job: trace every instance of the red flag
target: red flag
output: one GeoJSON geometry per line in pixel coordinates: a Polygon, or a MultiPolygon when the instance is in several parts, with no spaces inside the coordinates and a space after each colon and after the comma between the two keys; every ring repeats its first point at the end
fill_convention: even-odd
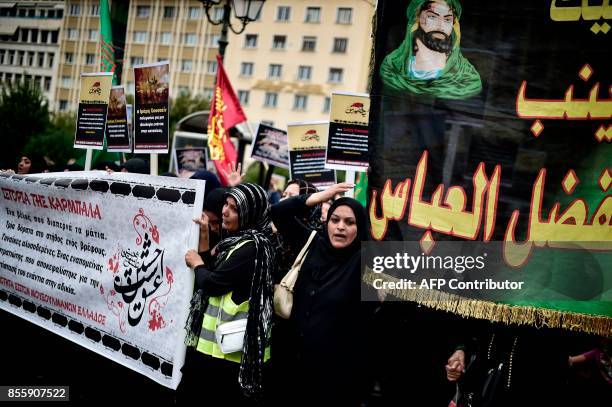
{"type": "Polygon", "coordinates": [[[239,101],[234,91],[223,67],[220,55],[217,55],[217,59],[218,65],[215,91],[211,105],[207,131],[208,135],[208,140],[209,154],[215,165],[219,177],[223,186],[228,184],[227,176],[231,171],[231,165],[235,168],[237,159],[237,152],[229,137],[229,130],[236,125],[247,120],[239,101]]]}

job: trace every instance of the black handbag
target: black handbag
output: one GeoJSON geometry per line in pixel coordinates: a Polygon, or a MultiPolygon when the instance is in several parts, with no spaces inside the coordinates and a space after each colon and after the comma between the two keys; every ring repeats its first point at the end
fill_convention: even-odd
{"type": "Polygon", "coordinates": [[[504,377],[507,377],[507,365],[511,364],[514,351],[516,344],[516,338],[507,362],[496,360],[491,357],[491,351],[495,338],[494,334],[489,345],[489,351],[486,357],[483,355],[472,355],[463,376],[458,382],[455,396],[451,402],[457,407],[493,407],[498,405],[500,400],[504,398],[504,377]]]}

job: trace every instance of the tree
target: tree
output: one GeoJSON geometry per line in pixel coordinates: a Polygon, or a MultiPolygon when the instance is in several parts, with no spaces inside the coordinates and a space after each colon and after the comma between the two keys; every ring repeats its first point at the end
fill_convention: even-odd
{"type": "Polygon", "coordinates": [[[83,152],[73,150],[74,137],[76,128],[76,115],[73,113],[59,113],[51,115],[52,120],[45,131],[30,138],[23,150],[26,155],[34,155],[38,152],[43,152],[46,157],[55,163],[58,170],[62,168],[70,158],[76,158],[83,152]]]}
{"type": "Polygon", "coordinates": [[[49,123],[49,110],[43,94],[38,85],[31,81],[3,83],[0,89],[0,132],[2,136],[3,146],[0,150],[0,162],[13,167],[30,138],[45,131],[49,123]]]}

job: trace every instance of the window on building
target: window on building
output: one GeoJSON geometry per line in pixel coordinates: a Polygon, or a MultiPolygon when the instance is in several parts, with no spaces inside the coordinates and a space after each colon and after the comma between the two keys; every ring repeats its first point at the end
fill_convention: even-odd
{"type": "Polygon", "coordinates": [[[25,61],[25,51],[18,51],[17,58],[17,65],[19,66],[23,66],[25,61]]]}
{"type": "Polygon", "coordinates": [[[212,9],[212,17],[214,21],[222,21],[224,12],[223,8],[219,7],[216,7],[212,9]]]}
{"type": "Polygon", "coordinates": [[[333,52],[336,53],[346,53],[348,40],[347,38],[334,38],[333,48],[333,52]]]}
{"type": "Polygon", "coordinates": [[[254,64],[250,62],[242,62],[241,65],[240,71],[240,75],[243,76],[249,77],[253,75],[253,72],[254,64]]]}
{"type": "Polygon", "coordinates": [[[159,42],[162,44],[171,44],[172,42],[172,33],[170,32],[161,32],[159,35],[159,42]]]}
{"type": "Polygon", "coordinates": [[[286,36],[282,35],[274,35],[273,38],[273,43],[272,48],[275,49],[285,49],[286,45],[286,36]]]}
{"type": "Polygon", "coordinates": [[[171,6],[164,6],[163,18],[174,18],[175,16],[175,7],[171,6]]]}
{"type": "Polygon", "coordinates": [[[216,48],[219,46],[220,34],[212,34],[208,36],[208,46],[212,48],[216,48]]]}
{"type": "Polygon", "coordinates": [[[314,52],[316,47],[316,37],[310,36],[305,36],[304,38],[303,36],[302,51],[305,52],[314,52]]]}
{"type": "Polygon", "coordinates": [[[241,105],[248,105],[249,103],[250,91],[246,90],[238,90],[237,95],[241,105]]]}
{"type": "Polygon", "coordinates": [[[26,17],[26,9],[19,9],[18,12],[19,17],[26,17]]]}
{"type": "Polygon", "coordinates": [[[30,50],[27,54],[27,66],[34,66],[34,64],[35,52],[31,51],[30,50]]]}
{"type": "Polygon", "coordinates": [[[42,30],[40,31],[41,35],[41,40],[39,41],[43,44],[47,44],[49,39],[49,32],[46,30],[42,30]]]}
{"type": "Polygon", "coordinates": [[[71,3],[70,6],[69,11],[69,15],[74,16],[80,15],[80,6],[79,4],[71,3]]]}
{"type": "Polygon", "coordinates": [[[271,107],[273,108],[277,106],[278,98],[278,93],[274,92],[267,92],[265,93],[264,102],[264,107],[271,107]]]}
{"type": "Polygon", "coordinates": [[[328,82],[333,83],[338,83],[342,82],[343,73],[343,69],[339,68],[330,68],[329,73],[328,82]]]}
{"type": "Polygon", "coordinates": [[[181,71],[186,72],[192,72],[193,62],[192,60],[188,60],[184,59],[181,62],[181,71]]]}
{"type": "Polygon", "coordinates": [[[98,16],[100,15],[99,6],[100,5],[92,5],[90,8],[90,16],[98,16]]]}
{"type": "Polygon", "coordinates": [[[39,30],[37,29],[33,29],[31,30],[30,41],[32,43],[37,43],[38,41],[38,36],[39,30]]]}
{"type": "Polygon", "coordinates": [[[99,34],[98,30],[90,29],[88,33],[88,37],[90,41],[96,41],[98,40],[98,36],[99,34]]]}
{"type": "Polygon", "coordinates": [[[207,61],[207,73],[210,74],[216,74],[217,72],[217,61],[207,61]]]}
{"type": "Polygon", "coordinates": [[[306,95],[300,95],[296,94],[294,97],[294,102],[293,109],[296,110],[305,110],[307,107],[308,96],[306,95]]]}
{"type": "Polygon", "coordinates": [[[0,65],[4,64],[5,62],[5,60],[6,50],[2,49],[0,49],[0,65]]]}
{"type": "Polygon", "coordinates": [[[323,113],[328,113],[330,112],[331,104],[331,99],[330,97],[326,97],[324,98],[323,109],[323,113]]]}
{"type": "Polygon", "coordinates": [[[133,34],[133,42],[143,44],[148,42],[148,32],[142,31],[134,31],[133,34]]]}
{"type": "Polygon", "coordinates": [[[87,53],[85,57],[85,64],[87,65],[91,65],[95,64],[95,54],[91,54],[87,53]]]}
{"type": "Polygon", "coordinates": [[[321,8],[319,7],[307,7],[305,17],[305,22],[308,23],[319,23],[320,21],[320,16],[321,8]]]}
{"type": "Polygon", "coordinates": [[[144,6],[137,6],[136,9],[136,17],[141,18],[146,18],[150,16],[151,7],[150,6],[146,6],[142,5],[144,6]]]}
{"type": "Polygon", "coordinates": [[[59,19],[63,18],[64,13],[63,10],[59,9],[61,10],[56,10],[56,18],[59,19]]]}
{"type": "Polygon", "coordinates": [[[68,101],[66,100],[60,100],[59,103],[59,110],[62,111],[66,111],[68,106],[68,101]]]}
{"type": "Polygon", "coordinates": [[[336,23],[339,24],[351,24],[352,20],[352,8],[338,8],[337,12],[337,16],[336,23]]]}
{"type": "Polygon", "coordinates": [[[277,11],[276,21],[290,21],[291,7],[287,6],[278,6],[277,11]]]}
{"type": "Polygon", "coordinates": [[[37,66],[40,67],[44,67],[44,63],[45,53],[43,52],[38,52],[37,55],[37,66]]]}
{"type": "Polygon", "coordinates": [[[299,66],[298,69],[298,80],[301,80],[306,81],[311,79],[312,67],[310,66],[299,66]]]}
{"type": "Polygon", "coordinates": [[[52,68],[53,67],[54,59],[55,54],[53,53],[47,53],[47,66],[48,68],[52,68]]]}
{"type": "Polygon", "coordinates": [[[68,28],[66,32],[67,39],[72,40],[76,40],[78,37],[78,29],[72,28],[68,28]]]}
{"type": "Polygon", "coordinates": [[[72,78],[69,76],[62,76],[61,79],[61,87],[66,88],[71,88],[72,86],[72,78]]]}
{"type": "Polygon", "coordinates": [[[28,42],[28,40],[29,30],[27,29],[21,28],[20,30],[21,38],[21,42],[28,42]]]}
{"type": "Polygon", "coordinates": [[[193,33],[186,33],[184,36],[184,43],[185,45],[194,46],[197,44],[198,37],[197,34],[193,33]]]}
{"type": "Polygon", "coordinates": [[[132,66],[144,64],[144,58],[142,57],[131,57],[130,60],[130,65],[132,66]]]}
{"type": "Polygon", "coordinates": [[[34,9],[28,9],[28,17],[30,18],[34,18],[36,13],[36,10],[34,9]]]}
{"type": "Polygon", "coordinates": [[[200,7],[189,7],[188,10],[188,18],[192,20],[196,20],[200,18],[200,7]]]}
{"type": "Polygon", "coordinates": [[[257,34],[247,34],[245,37],[245,48],[256,48],[257,46],[257,41],[258,37],[257,34]]]}
{"type": "Polygon", "coordinates": [[[74,59],[74,53],[72,52],[66,52],[64,55],[64,62],[67,64],[72,64],[74,59]]]}
{"type": "Polygon", "coordinates": [[[51,87],[51,84],[52,78],[48,76],[45,76],[44,81],[43,90],[46,92],[50,91],[51,87]]]}
{"type": "Polygon", "coordinates": [[[268,77],[271,78],[281,78],[282,74],[282,65],[280,64],[270,64],[269,67],[268,77]]]}
{"type": "Polygon", "coordinates": [[[51,31],[51,43],[56,44],[58,43],[59,31],[60,30],[53,30],[55,31],[51,31]]]}

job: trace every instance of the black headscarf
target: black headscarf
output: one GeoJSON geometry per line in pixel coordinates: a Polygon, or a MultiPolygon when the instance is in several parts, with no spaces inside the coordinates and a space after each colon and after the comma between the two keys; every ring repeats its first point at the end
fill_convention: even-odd
{"type": "Polygon", "coordinates": [[[275,263],[275,254],[270,238],[272,231],[269,215],[269,206],[266,193],[262,187],[256,184],[244,183],[232,188],[226,193],[226,197],[232,197],[236,201],[239,218],[239,231],[222,240],[217,247],[218,252],[217,259],[225,259],[224,252],[231,249],[241,242],[249,240],[254,242],[256,252],[255,265],[250,294],[248,318],[239,376],[239,382],[242,389],[247,395],[261,395],[263,391],[263,373],[265,349],[267,345],[272,323],[273,307],[273,289],[272,270],[275,263]]]}
{"type": "MultiPolygon", "coordinates": [[[[321,220],[321,205],[317,204],[316,206],[309,208],[308,212],[298,219],[304,224],[304,225],[312,229],[319,229],[322,227],[321,220]]],[[[318,192],[318,189],[311,183],[307,181],[300,179],[294,179],[289,181],[286,188],[293,184],[297,184],[299,188],[299,195],[305,195],[318,192]]]]}
{"type": "Polygon", "coordinates": [[[220,218],[222,217],[222,210],[224,205],[225,205],[227,194],[229,190],[228,188],[220,187],[212,190],[208,191],[207,190],[208,194],[205,198],[203,206],[203,209],[212,212],[220,218]]]}
{"type": "Polygon", "coordinates": [[[305,264],[305,267],[311,268],[312,277],[316,280],[324,280],[331,272],[337,272],[339,268],[350,268],[354,267],[360,263],[360,258],[361,242],[368,240],[367,216],[365,209],[359,202],[352,198],[342,197],[333,202],[329,209],[326,223],[324,228],[319,234],[321,243],[316,245],[312,249],[312,258],[317,260],[317,264],[305,264]],[[357,234],[353,242],[345,248],[339,249],[333,247],[329,238],[327,227],[331,217],[335,210],[341,206],[347,206],[351,208],[355,216],[357,230],[357,234]]]}
{"type": "Polygon", "coordinates": [[[213,173],[207,170],[197,170],[189,179],[197,179],[206,181],[205,192],[205,197],[208,197],[208,194],[215,189],[221,186],[220,182],[217,176],[213,173]]]}
{"type": "Polygon", "coordinates": [[[131,158],[119,167],[122,169],[125,168],[129,173],[150,174],[149,163],[143,159],[139,158],[131,158]]]}

